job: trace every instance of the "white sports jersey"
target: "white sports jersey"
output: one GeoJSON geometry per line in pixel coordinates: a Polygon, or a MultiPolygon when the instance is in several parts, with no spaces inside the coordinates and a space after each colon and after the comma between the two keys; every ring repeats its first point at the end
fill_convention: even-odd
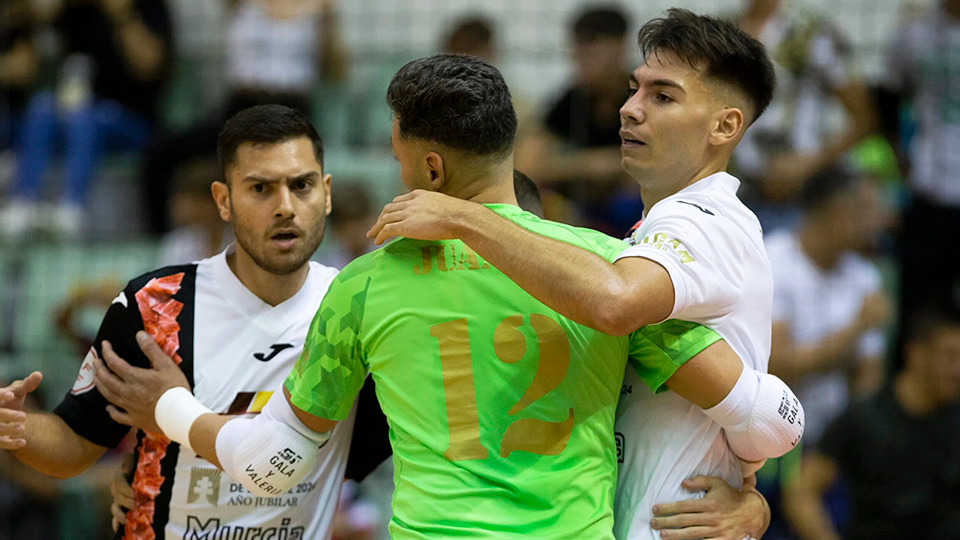
{"type": "MultiPolygon", "coordinates": [[[[854,252],[845,253],[832,270],[826,271],[817,267],[804,252],[795,233],[786,231],[770,235],[766,244],[773,270],[775,290],[772,320],[788,324],[793,342],[802,346],[814,346],[830,335],[847,327],[855,321],[865,298],[881,290],[881,276],[879,270],[870,262],[854,252]]],[[[829,425],[846,407],[848,400],[848,385],[845,370],[839,369],[830,372],[810,374],[802,378],[793,388],[805,409],[804,442],[808,445],[815,444],[829,425]]],[[[886,344],[883,331],[877,329],[863,333],[856,351],[858,361],[877,360],[885,351],[886,344]]]]}
{"type": "MultiPolygon", "coordinates": [[[[132,280],[109,308],[95,343],[80,371],[76,385],[55,410],[73,430],[94,443],[114,448],[130,429],[112,421],[104,410],[106,402],[92,383],[91,361],[103,339],[109,340],[120,357],[144,368],[149,363],[136,344],[134,334],[144,328],[183,369],[199,401],[215,412],[226,414],[257,414],[291,370],[302,349],[310,323],[336,271],[313,262],[302,288],[291,298],[276,306],[269,306],[245,287],[228,267],[226,253],[188,265],[168,267],[132,280]]],[[[321,451],[318,468],[288,493],[276,498],[257,498],[204,459],[159,434],[139,433],[136,455],[137,466],[133,480],[136,504],[117,536],[127,540],[284,539],[328,538],[348,458],[354,415],[339,424],[321,451]]]]}
{"type": "MultiPolygon", "coordinates": [[[[756,217],[736,196],[740,181],[726,173],[716,173],[653,205],[630,239],[632,245],[617,258],[642,257],[655,261],[668,271],[675,289],[675,306],[668,318],[694,322],[716,331],[750,367],[766,373],[770,351],[773,286],[770,266],[762,240],[762,230],[756,217]]],[[[618,539],[654,540],[660,537],[649,526],[654,504],[700,497],[681,488],[681,481],[697,475],[719,476],[737,488],[743,485],[739,461],[729,448],[719,425],[705,415],[701,409],[672,392],[654,393],[645,387],[633,369],[628,366],[617,412],[616,427],[620,464],[615,503],[615,534],[618,539]]]]}

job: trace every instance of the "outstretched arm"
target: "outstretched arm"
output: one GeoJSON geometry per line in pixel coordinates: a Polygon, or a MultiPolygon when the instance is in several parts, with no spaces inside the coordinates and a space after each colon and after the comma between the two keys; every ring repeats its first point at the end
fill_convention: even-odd
{"type": "Polygon", "coordinates": [[[105,452],[106,448],[93,443],[74,432],[59,416],[46,413],[24,412],[24,400],[40,385],[42,374],[35,372],[25,379],[17,381],[4,388],[0,388],[0,448],[9,450],[12,455],[28,466],[42,473],[58,478],[68,478],[78,475],[88,468],[105,452]]]}
{"type": "Polygon", "coordinates": [[[662,266],[646,258],[631,258],[612,263],[584,249],[534,233],[498,215],[484,206],[437,193],[418,190],[399,197],[385,207],[377,222],[368,234],[380,243],[392,236],[432,240],[459,238],[526,291],[552,309],[572,320],[608,334],[625,335],[642,326],[662,321],[670,315],[674,305],[674,288],[669,274],[662,266]]]}

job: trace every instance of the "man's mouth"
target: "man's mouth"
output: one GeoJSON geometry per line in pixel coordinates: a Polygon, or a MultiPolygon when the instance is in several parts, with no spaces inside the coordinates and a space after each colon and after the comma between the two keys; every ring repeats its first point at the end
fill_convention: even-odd
{"type": "Polygon", "coordinates": [[[269,238],[282,249],[288,249],[293,247],[296,243],[299,237],[298,233],[294,231],[285,230],[283,231],[279,231],[275,233],[269,238]]]}
{"type": "Polygon", "coordinates": [[[646,143],[634,137],[627,133],[621,132],[620,134],[622,142],[622,146],[642,146],[646,145],[646,143]]]}

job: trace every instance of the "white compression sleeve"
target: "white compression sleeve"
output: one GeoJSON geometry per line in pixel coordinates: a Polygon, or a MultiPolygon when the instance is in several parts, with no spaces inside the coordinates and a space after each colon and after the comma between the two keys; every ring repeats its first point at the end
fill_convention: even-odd
{"type": "Polygon", "coordinates": [[[734,387],[721,403],[703,411],[724,429],[731,448],[742,460],[755,462],[784,455],[796,446],[803,434],[804,412],[801,404],[790,388],[776,376],[760,372],[744,366],[743,372],[734,387]]]}
{"type": "Polygon", "coordinates": [[[189,439],[190,429],[197,418],[211,411],[197,400],[190,390],[182,387],[175,387],[164,392],[156,403],[154,414],[155,421],[167,437],[183,446],[192,450],[189,439]]]}
{"type": "Polygon", "coordinates": [[[229,421],[221,429],[216,440],[216,453],[224,471],[257,496],[270,497],[278,496],[293,488],[313,469],[319,449],[329,437],[332,432],[320,433],[314,432],[297,417],[280,388],[272,396],[259,415],[253,418],[240,418],[229,421]]]}

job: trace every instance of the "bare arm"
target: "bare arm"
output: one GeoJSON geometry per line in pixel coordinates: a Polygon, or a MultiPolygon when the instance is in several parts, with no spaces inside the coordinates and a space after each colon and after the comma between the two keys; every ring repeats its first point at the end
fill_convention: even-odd
{"type": "Polygon", "coordinates": [[[716,406],[730,393],[744,369],[744,364],[726,342],[721,340],[711,345],[678,368],[666,383],[671,390],[692,403],[704,409],[716,406]]]}
{"type": "Polygon", "coordinates": [[[154,81],[160,76],[169,53],[167,44],[147,26],[133,7],[132,0],[100,0],[112,23],[114,34],[122,55],[133,75],[141,81],[154,81]]]}
{"type": "Polygon", "coordinates": [[[502,217],[481,205],[431,192],[416,191],[399,197],[385,207],[377,223],[368,235],[380,242],[391,236],[403,236],[430,240],[460,238],[480,255],[530,294],[554,310],[572,320],[608,334],[624,335],[648,324],[660,322],[669,316],[674,306],[674,289],[670,276],[661,265],[643,258],[628,258],[613,264],[587,250],[533,233],[502,217]]]}
{"type": "Polygon", "coordinates": [[[92,465],[107,449],[93,443],[74,432],[60,416],[44,413],[24,412],[24,404],[29,394],[38,388],[43,376],[38,371],[27,377],[0,389],[0,447],[28,466],[42,473],[59,478],[68,478],[80,474],[92,465]]]}
{"type": "Polygon", "coordinates": [[[833,483],[837,476],[837,465],[833,460],[819,453],[813,452],[803,457],[799,481],[796,484],[784,490],[783,509],[786,517],[801,540],[841,540],[823,504],[823,496],[828,487],[833,483]]]}
{"type": "Polygon", "coordinates": [[[18,450],[11,451],[12,455],[28,466],[42,473],[61,479],[71,478],[85,471],[102,456],[107,448],[94,444],[76,433],[57,415],[44,413],[28,413],[26,423],[26,446],[18,450]]]}

